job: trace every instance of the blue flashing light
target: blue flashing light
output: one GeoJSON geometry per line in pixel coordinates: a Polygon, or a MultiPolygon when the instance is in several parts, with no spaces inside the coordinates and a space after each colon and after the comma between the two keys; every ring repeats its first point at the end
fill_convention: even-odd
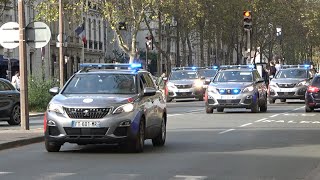
{"type": "Polygon", "coordinates": [[[254,65],[250,64],[252,65],[248,65],[248,67],[253,69],[254,67],[254,65]]]}
{"type": "Polygon", "coordinates": [[[196,67],[192,67],[192,70],[196,70],[198,68],[196,67]]]}
{"type": "Polygon", "coordinates": [[[303,66],[306,68],[310,68],[310,65],[306,64],[303,66]]]}
{"type": "Polygon", "coordinates": [[[233,89],[232,92],[234,94],[239,94],[240,92],[240,90],[238,89],[233,89]]]}
{"type": "Polygon", "coordinates": [[[218,66],[213,66],[213,69],[218,69],[218,66]]]}
{"type": "Polygon", "coordinates": [[[226,90],[224,89],[219,89],[219,93],[221,94],[225,94],[226,90]]]}
{"type": "Polygon", "coordinates": [[[142,64],[138,63],[133,63],[129,66],[133,69],[140,68],[142,68],[142,64]]]}

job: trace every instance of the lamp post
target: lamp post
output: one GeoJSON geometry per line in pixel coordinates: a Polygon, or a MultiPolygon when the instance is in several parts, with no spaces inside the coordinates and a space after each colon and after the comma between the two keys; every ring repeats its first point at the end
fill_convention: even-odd
{"type": "Polygon", "coordinates": [[[282,62],[283,56],[283,47],[282,43],[283,45],[282,40],[282,28],[281,27],[277,27],[276,30],[276,35],[279,40],[280,48],[280,58],[282,62]]]}

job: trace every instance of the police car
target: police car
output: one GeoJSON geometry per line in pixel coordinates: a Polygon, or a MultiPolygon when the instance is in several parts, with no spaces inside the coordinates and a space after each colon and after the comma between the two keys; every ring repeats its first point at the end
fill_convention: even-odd
{"type": "Polygon", "coordinates": [[[316,71],[312,69],[311,70],[310,65],[282,65],[281,68],[277,73],[272,79],[269,84],[269,102],[271,103],[275,103],[276,99],[280,99],[281,102],[286,102],[286,99],[299,99],[304,100],[306,91],[310,81],[315,75],[316,71]]]}
{"type": "Polygon", "coordinates": [[[220,70],[212,81],[209,85],[206,92],[205,99],[206,113],[213,113],[214,109],[217,109],[218,112],[223,112],[225,108],[242,108],[251,109],[251,112],[255,113],[260,111],[265,113],[267,110],[267,88],[264,81],[258,72],[253,65],[231,65],[229,66],[220,66],[220,70]]]}
{"type": "Polygon", "coordinates": [[[204,82],[204,76],[201,80],[201,78],[198,71],[196,67],[180,67],[178,68],[173,68],[171,73],[168,79],[167,78],[166,93],[166,98],[167,102],[171,102],[173,99],[186,98],[196,98],[202,101],[204,92],[203,88],[204,82]]]}
{"type": "Polygon", "coordinates": [[[217,73],[219,69],[219,67],[217,66],[213,66],[211,67],[207,67],[199,68],[198,72],[201,78],[202,80],[203,78],[203,85],[204,83],[203,87],[204,93],[207,88],[208,84],[207,82],[210,82],[214,77],[217,73]]]}
{"type": "Polygon", "coordinates": [[[158,91],[150,73],[141,69],[141,64],[80,64],[81,70],[72,76],[61,90],[57,87],[50,89],[50,93],[55,95],[50,102],[46,111],[44,120],[45,140],[45,146],[48,152],[58,152],[64,143],[75,143],[80,145],[105,143],[118,144],[128,149],[133,152],[142,152],[145,139],[152,139],[153,146],[164,146],[166,138],[166,130],[167,116],[165,100],[160,91],[158,91]]]}

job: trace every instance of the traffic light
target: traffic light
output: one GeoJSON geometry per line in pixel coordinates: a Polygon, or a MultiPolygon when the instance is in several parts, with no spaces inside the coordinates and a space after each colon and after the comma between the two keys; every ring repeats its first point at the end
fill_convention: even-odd
{"type": "Polygon", "coordinates": [[[125,22],[119,22],[119,30],[127,30],[127,27],[125,22]]]}
{"type": "Polygon", "coordinates": [[[151,35],[149,36],[144,37],[146,38],[146,48],[150,50],[153,50],[153,38],[151,35]]]}
{"type": "Polygon", "coordinates": [[[244,30],[251,30],[252,28],[252,16],[251,11],[244,11],[243,14],[243,24],[244,30]]]}

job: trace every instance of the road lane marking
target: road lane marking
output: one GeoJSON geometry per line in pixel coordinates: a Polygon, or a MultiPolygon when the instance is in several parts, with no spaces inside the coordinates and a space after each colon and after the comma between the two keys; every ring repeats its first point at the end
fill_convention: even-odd
{"type": "Polygon", "coordinates": [[[246,123],[248,124],[244,124],[238,127],[243,127],[248,126],[254,124],[252,123],[246,123]]]}
{"type": "Polygon", "coordinates": [[[166,116],[170,117],[184,115],[182,114],[169,114],[166,116]]]}
{"type": "Polygon", "coordinates": [[[229,129],[224,131],[223,131],[218,134],[222,134],[236,130],[234,129],[229,129]]]}
{"type": "Polygon", "coordinates": [[[14,172],[0,172],[0,175],[12,174],[14,172]]]}
{"type": "Polygon", "coordinates": [[[207,176],[193,176],[181,175],[177,175],[173,177],[176,179],[183,180],[203,180],[207,178],[207,176]]]}
{"type": "Polygon", "coordinates": [[[40,179],[42,180],[43,179],[51,179],[49,180],[58,179],[63,179],[65,177],[74,175],[77,173],[50,173],[46,175],[41,175],[45,177],[41,177],[40,179]]]}
{"type": "Polygon", "coordinates": [[[275,114],[271,116],[268,116],[272,118],[280,115],[281,114],[275,114]]]}
{"type": "Polygon", "coordinates": [[[260,122],[266,120],[268,118],[263,118],[261,119],[254,122],[260,122]]]}

